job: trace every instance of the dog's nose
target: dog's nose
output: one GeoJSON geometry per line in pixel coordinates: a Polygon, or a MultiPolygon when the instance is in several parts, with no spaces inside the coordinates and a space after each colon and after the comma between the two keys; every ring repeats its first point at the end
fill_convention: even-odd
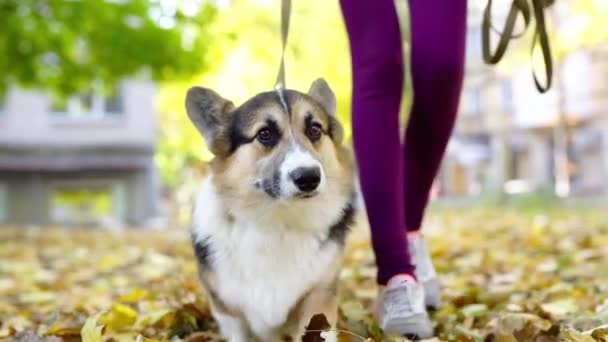
{"type": "Polygon", "coordinates": [[[304,192],[311,192],[315,190],[318,186],[320,182],[321,178],[321,173],[319,167],[301,167],[294,170],[289,174],[291,178],[298,189],[304,192]]]}

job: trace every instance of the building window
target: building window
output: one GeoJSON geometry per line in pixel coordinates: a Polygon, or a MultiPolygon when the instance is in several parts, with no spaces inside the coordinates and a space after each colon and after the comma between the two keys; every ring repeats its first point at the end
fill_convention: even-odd
{"type": "Polygon", "coordinates": [[[467,117],[477,117],[481,115],[482,106],[481,105],[481,90],[479,86],[475,86],[467,89],[465,94],[466,98],[466,107],[464,108],[463,115],[467,117]]]}
{"type": "Polygon", "coordinates": [[[51,195],[51,218],[54,223],[69,224],[95,224],[100,218],[109,217],[113,215],[112,191],[111,187],[99,186],[61,186],[54,189],[51,195]]]}
{"type": "Polygon", "coordinates": [[[4,114],[6,109],[6,94],[0,94],[0,115],[4,114]]]}
{"type": "Polygon", "coordinates": [[[528,150],[529,146],[528,147],[529,142],[523,137],[519,136],[512,136],[510,143],[509,170],[509,180],[523,180],[528,179],[530,175],[528,171],[530,162],[530,155],[528,150]]]}
{"type": "Polygon", "coordinates": [[[474,28],[469,28],[467,35],[467,41],[466,46],[467,54],[467,58],[471,59],[476,59],[481,58],[482,53],[481,38],[481,28],[476,27],[474,28]]]}
{"type": "Polygon", "coordinates": [[[513,92],[511,80],[507,79],[501,81],[500,85],[501,89],[502,107],[503,111],[507,112],[512,111],[513,107],[513,92]]]}
{"type": "Polygon", "coordinates": [[[121,115],[124,111],[122,91],[121,86],[108,96],[104,97],[103,101],[104,105],[105,113],[108,115],[121,115]]]}
{"type": "Polygon", "coordinates": [[[50,197],[50,213],[51,221],[56,224],[79,225],[98,225],[110,222],[124,222],[127,215],[127,202],[130,195],[128,191],[127,184],[123,181],[115,179],[104,179],[102,180],[96,179],[81,180],[61,181],[54,183],[51,188],[50,197]]]}
{"type": "Polygon", "coordinates": [[[7,184],[3,183],[0,183],[0,223],[6,223],[8,219],[8,188],[7,184]]]}
{"type": "Polygon", "coordinates": [[[52,98],[51,111],[54,116],[61,117],[91,119],[99,118],[118,117],[123,115],[124,111],[122,91],[122,87],[118,86],[114,91],[106,95],[94,92],[88,92],[65,98],[52,98]]]}

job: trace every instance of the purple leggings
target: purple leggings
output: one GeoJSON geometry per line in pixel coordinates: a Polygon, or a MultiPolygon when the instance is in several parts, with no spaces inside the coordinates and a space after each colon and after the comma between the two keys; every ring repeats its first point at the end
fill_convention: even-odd
{"type": "Polygon", "coordinates": [[[361,186],[371,228],[372,242],[378,268],[378,283],[385,284],[393,275],[405,273],[413,274],[414,268],[411,262],[405,233],[420,228],[430,189],[436,175],[455,121],[462,84],[464,65],[466,25],[466,0],[409,0],[411,24],[411,64],[414,95],[412,108],[403,144],[400,139],[399,126],[399,112],[403,88],[404,72],[401,35],[394,0],[340,0],[349,38],[352,59],[353,87],[352,113],[354,149],[358,163],[361,186]]]}

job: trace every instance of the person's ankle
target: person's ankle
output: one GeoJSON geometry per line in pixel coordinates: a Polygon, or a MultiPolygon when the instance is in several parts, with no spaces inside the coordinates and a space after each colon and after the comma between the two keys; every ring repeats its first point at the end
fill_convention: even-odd
{"type": "Polygon", "coordinates": [[[415,229],[417,230],[408,230],[407,233],[407,237],[408,239],[419,238],[423,237],[423,236],[419,229],[415,229]]]}
{"type": "Polygon", "coordinates": [[[389,279],[386,285],[388,287],[396,283],[399,283],[404,281],[408,281],[413,282],[417,284],[418,282],[414,274],[408,273],[401,273],[393,276],[389,279]]]}

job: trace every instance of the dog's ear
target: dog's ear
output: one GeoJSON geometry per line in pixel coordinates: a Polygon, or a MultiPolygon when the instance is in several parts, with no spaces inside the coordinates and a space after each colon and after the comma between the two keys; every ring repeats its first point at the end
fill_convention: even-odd
{"type": "Polygon", "coordinates": [[[335,116],[336,112],[336,99],[334,94],[327,83],[323,78],[319,78],[313,82],[308,92],[309,97],[310,96],[320,104],[327,113],[327,114],[331,116],[335,116]]]}
{"type": "Polygon", "coordinates": [[[336,99],[334,94],[327,83],[322,77],[313,82],[308,93],[309,95],[321,105],[328,114],[329,124],[329,135],[336,143],[341,143],[343,138],[343,128],[338,120],[336,116],[336,99]]]}
{"type": "Polygon", "coordinates": [[[231,102],[223,98],[211,89],[196,86],[190,88],[187,93],[185,103],[188,116],[194,125],[202,135],[210,151],[217,156],[224,156],[228,154],[230,149],[229,131],[230,123],[232,119],[232,113],[234,106],[231,102]]]}

